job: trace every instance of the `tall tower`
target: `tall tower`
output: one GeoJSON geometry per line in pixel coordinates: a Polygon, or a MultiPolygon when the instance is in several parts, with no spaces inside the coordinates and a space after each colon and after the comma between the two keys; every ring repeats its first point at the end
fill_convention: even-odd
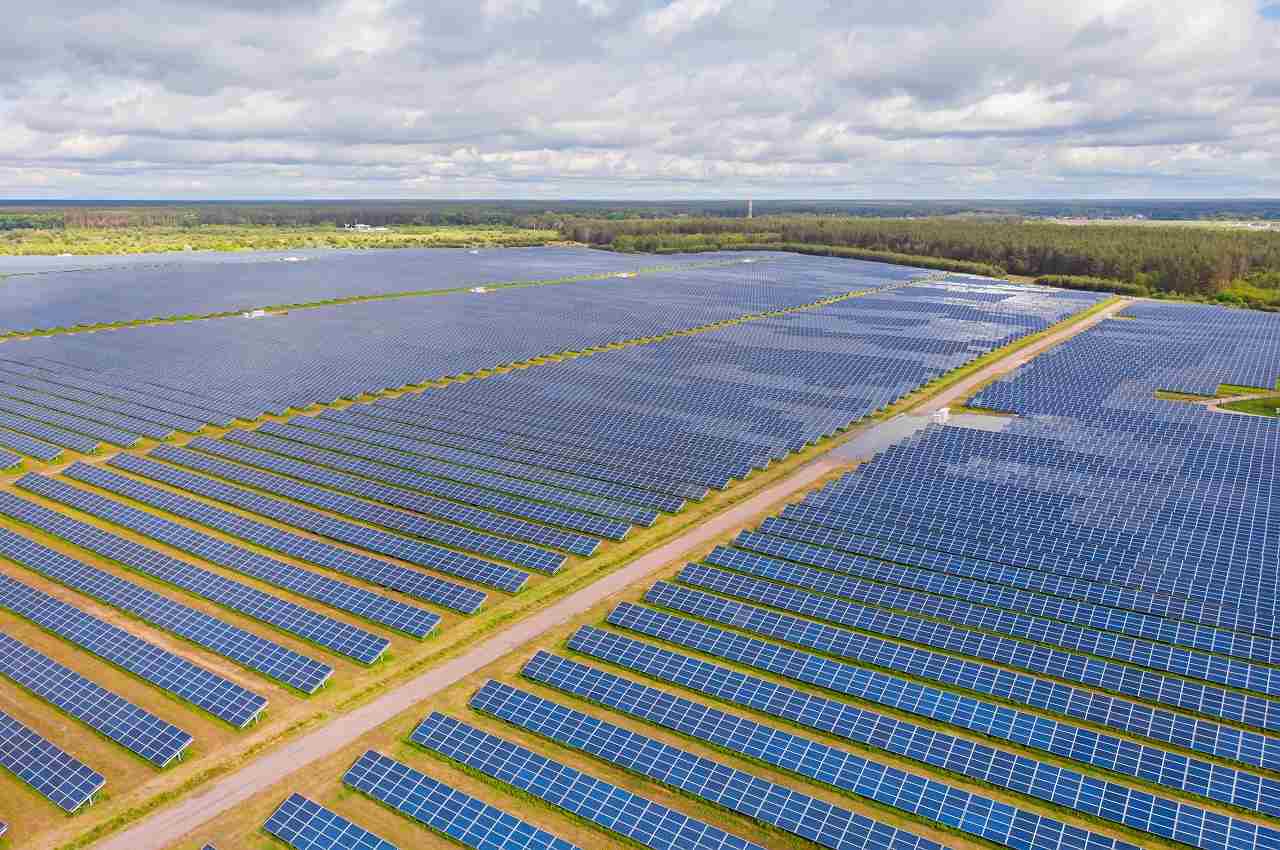
{"type": "Polygon", "coordinates": [[[747,214],[746,218],[751,219],[753,216],[753,203],[752,199],[748,199],[747,214]]]}

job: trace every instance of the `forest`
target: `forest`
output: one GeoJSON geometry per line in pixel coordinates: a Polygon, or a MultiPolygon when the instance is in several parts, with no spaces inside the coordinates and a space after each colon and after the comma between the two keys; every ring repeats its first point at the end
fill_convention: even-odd
{"type": "Polygon", "coordinates": [[[983,265],[992,272],[1030,278],[1052,278],[1060,285],[1093,288],[1108,284],[1133,294],[1161,294],[1248,303],[1252,306],[1280,306],[1280,232],[1207,226],[1171,226],[1114,224],[1081,226],[1022,219],[892,219],[810,216],[771,216],[748,219],[696,218],[614,221],[579,219],[564,221],[560,227],[567,239],[618,250],[655,251],[721,247],[829,246],[913,257],[926,257],[983,265]]]}

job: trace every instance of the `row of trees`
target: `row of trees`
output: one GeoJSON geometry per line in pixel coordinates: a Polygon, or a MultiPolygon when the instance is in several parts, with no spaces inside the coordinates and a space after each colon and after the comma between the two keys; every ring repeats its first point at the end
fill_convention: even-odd
{"type": "Polygon", "coordinates": [[[1023,276],[1062,275],[1112,279],[1152,290],[1191,295],[1212,295],[1237,280],[1250,280],[1280,269],[1280,233],[1240,229],[1191,226],[1114,225],[1081,226],[1005,219],[882,219],[806,216],[787,216],[750,219],[696,218],[638,221],[567,220],[561,227],[568,238],[588,244],[662,250],[666,244],[689,246],[700,237],[712,244],[729,237],[803,244],[841,246],[986,264],[1023,276]]]}

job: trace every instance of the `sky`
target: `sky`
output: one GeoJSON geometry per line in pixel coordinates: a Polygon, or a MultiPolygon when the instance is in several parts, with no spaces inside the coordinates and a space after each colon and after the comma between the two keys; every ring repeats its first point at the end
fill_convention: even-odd
{"type": "Polygon", "coordinates": [[[0,198],[868,198],[1279,197],[1280,193],[1280,2],[1245,0],[430,0],[132,0],[27,2],[0,27],[0,198]]]}

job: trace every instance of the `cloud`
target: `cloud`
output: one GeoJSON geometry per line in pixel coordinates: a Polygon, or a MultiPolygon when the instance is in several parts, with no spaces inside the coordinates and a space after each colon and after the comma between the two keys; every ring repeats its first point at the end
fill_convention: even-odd
{"type": "Polygon", "coordinates": [[[1276,195],[1280,181],[1280,35],[1275,6],[1251,0],[1081,0],[1067,5],[1046,0],[903,0],[437,0],[142,0],[116,5],[67,0],[11,17],[0,36],[0,195],[12,197],[636,197],[1096,196],[1138,194],[1276,195]]]}

